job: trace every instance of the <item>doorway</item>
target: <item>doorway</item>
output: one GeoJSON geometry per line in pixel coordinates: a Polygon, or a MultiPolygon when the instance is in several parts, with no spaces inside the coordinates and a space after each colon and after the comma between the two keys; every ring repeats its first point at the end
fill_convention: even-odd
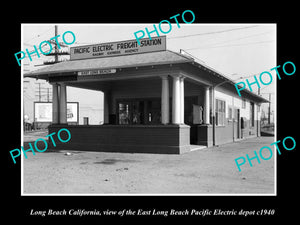
{"type": "Polygon", "coordinates": [[[234,117],[233,121],[236,121],[236,125],[234,129],[235,129],[234,136],[235,136],[234,139],[240,139],[241,137],[241,125],[240,110],[239,108],[235,108],[234,117]]]}

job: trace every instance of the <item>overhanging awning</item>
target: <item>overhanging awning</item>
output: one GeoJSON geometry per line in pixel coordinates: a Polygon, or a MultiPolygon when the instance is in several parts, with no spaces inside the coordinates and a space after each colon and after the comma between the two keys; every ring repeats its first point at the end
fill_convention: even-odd
{"type": "Polygon", "coordinates": [[[190,62],[195,61],[191,58],[168,50],[165,51],[153,52],[120,56],[109,57],[101,58],[87,59],[68,61],[63,62],[51,65],[35,71],[25,74],[24,77],[29,77],[45,79],[46,75],[64,73],[69,73],[86,70],[100,69],[121,68],[125,68],[145,66],[154,65],[173,64],[190,62]]]}
{"type": "MultiPolygon", "coordinates": [[[[96,70],[130,68],[147,66],[164,65],[172,64],[187,63],[198,68],[201,67],[208,71],[212,76],[218,77],[229,83],[234,86],[235,82],[230,79],[212,68],[202,63],[195,61],[192,57],[178,53],[168,50],[163,51],[151,52],[137,54],[107,57],[88,59],[75,60],[62,62],[33,71],[24,75],[24,77],[28,77],[40,79],[49,79],[49,77],[53,76],[76,75],[79,71],[92,70],[96,70]]],[[[269,102],[266,99],[244,88],[244,93],[249,96],[251,96],[259,102],[269,102]]]]}

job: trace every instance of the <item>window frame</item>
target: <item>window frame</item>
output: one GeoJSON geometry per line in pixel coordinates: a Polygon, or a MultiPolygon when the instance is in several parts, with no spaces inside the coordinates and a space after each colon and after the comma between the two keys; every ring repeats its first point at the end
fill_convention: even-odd
{"type": "Polygon", "coordinates": [[[225,124],[226,118],[226,101],[222,99],[216,98],[215,101],[215,125],[218,126],[225,126],[226,122],[225,124]],[[220,105],[219,104],[218,102],[220,102],[220,105]],[[219,107],[219,105],[220,106],[220,110],[219,107]],[[223,103],[223,107],[222,105],[223,103]]]}

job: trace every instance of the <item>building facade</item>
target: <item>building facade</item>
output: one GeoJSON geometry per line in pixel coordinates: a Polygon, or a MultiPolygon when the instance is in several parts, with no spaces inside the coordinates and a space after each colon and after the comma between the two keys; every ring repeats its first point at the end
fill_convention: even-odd
{"type": "Polygon", "coordinates": [[[261,97],[247,90],[243,91],[242,97],[238,96],[233,81],[206,65],[196,61],[193,57],[167,50],[165,37],[156,37],[150,46],[129,45],[134,40],[75,47],[71,49],[71,61],[63,62],[27,74],[24,76],[47,80],[52,86],[53,106],[53,119],[52,124],[49,128],[49,133],[56,132],[63,127],[69,129],[73,138],[67,143],[58,143],[56,148],[80,150],[116,152],[161,153],[179,154],[190,151],[192,145],[212,146],[260,135],[260,104],[267,101],[261,97]],[[104,125],[68,125],[66,118],[66,106],[67,86],[77,87],[104,92],[104,125]]]}

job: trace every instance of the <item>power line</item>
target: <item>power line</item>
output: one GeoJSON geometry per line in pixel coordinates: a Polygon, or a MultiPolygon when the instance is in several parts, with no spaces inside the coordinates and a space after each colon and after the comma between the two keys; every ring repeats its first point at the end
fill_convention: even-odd
{"type": "MultiPolygon", "coordinates": [[[[271,86],[266,86],[259,89],[262,90],[271,86]]],[[[275,87],[274,86],[274,88],[275,88],[275,87]]]]}
{"type": "Polygon", "coordinates": [[[34,37],[23,42],[30,42],[35,39],[42,36],[48,32],[49,31],[53,29],[53,27],[52,27],[48,29],[42,33],[37,35],[37,36],[34,37]]]}
{"type": "Polygon", "coordinates": [[[198,36],[207,35],[221,33],[229,32],[237,30],[246,29],[252,28],[254,27],[258,27],[258,25],[254,25],[252,26],[237,28],[228,29],[219,31],[217,31],[209,32],[197,34],[186,35],[173,37],[168,37],[168,39],[174,39],[187,37],[198,36]]]}
{"type": "Polygon", "coordinates": [[[184,49],[187,50],[203,49],[219,48],[225,47],[240,46],[244,46],[256,44],[270,43],[276,41],[274,40],[267,40],[269,41],[265,41],[251,42],[239,44],[232,44],[226,45],[216,46],[200,47],[194,48],[184,49]]]}
{"type": "Polygon", "coordinates": [[[268,32],[259,33],[246,36],[232,39],[229,40],[216,43],[213,43],[207,46],[207,44],[205,47],[205,45],[197,47],[194,48],[210,47],[213,47],[219,44],[225,44],[229,42],[240,40],[254,37],[263,35],[269,33],[274,32],[272,31],[266,31],[268,32]]]}

